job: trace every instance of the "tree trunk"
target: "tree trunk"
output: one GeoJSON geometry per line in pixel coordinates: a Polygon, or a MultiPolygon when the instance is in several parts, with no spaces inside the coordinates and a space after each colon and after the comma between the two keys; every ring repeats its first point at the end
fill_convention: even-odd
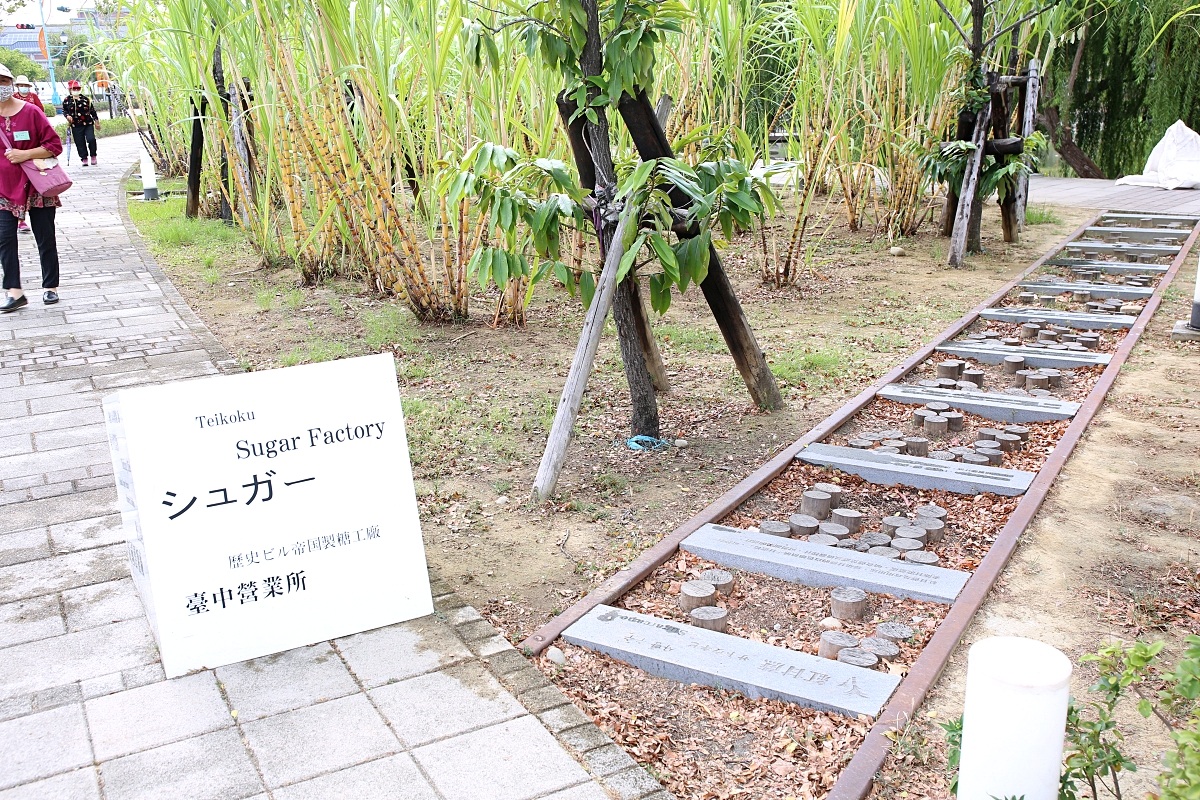
{"type": "Polygon", "coordinates": [[[1105,173],[1073,140],[1070,130],[1062,124],[1058,107],[1050,105],[1043,105],[1044,113],[1038,117],[1039,123],[1047,130],[1055,150],[1080,178],[1106,179],[1105,173]]]}
{"type": "MultiPolygon", "coordinates": [[[[942,236],[948,237],[952,235],[959,202],[958,187],[951,184],[948,188],[940,222],[940,232],[942,236]]],[[[962,141],[970,141],[973,135],[975,123],[975,115],[965,108],[960,111],[958,116],[955,135],[955,140],[962,141]]]]}
{"type": "MultiPolygon", "coordinates": [[[[613,309],[632,403],[631,429],[633,434],[659,438],[660,430],[656,398],[636,327],[636,319],[632,304],[636,300],[632,273],[619,286],[614,299],[613,309]]],[[[602,252],[607,253],[611,248],[613,233],[609,218],[610,204],[616,195],[616,177],[610,149],[608,122],[604,107],[596,107],[597,121],[584,124],[597,182],[595,196],[598,203],[597,219],[600,223],[602,252]]],[[[601,75],[603,63],[603,42],[600,31],[598,0],[582,0],[581,4],[587,16],[587,36],[580,62],[581,71],[586,78],[601,75]]],[[[594,97],[599,91],[593,87],[589,96],[594,97]]]]}
{"type": "Polygon", "coordinates": [[[653,334],[650,313],[647,307],[644,295],[640,292],[640,282],[635,278],[633,282],[634,299],[631,306],[635,316],[634,323],[654,390],[659,393],[669,393],[671,388],[665,365],[653,334]]]}
{"type": "Polygon", "coordinates": [[[185,215],[190,218],[198,217],[199,210],[204,140],[203,123],[202,119],[206,109],[207,101],[203,98],[199,111],[192,102],[193,115],[187,179],[187,193],[185,215]]]}
{"type": "MultiPolygon", "coordinates": [[[[1000,90],[998,85],[993,89],[992,100],[992,129],[993,139],[998,141],[1010,138],[1010,121],[1009,92],[1000,90]]],[[[1001,212],[1003,242],[1008,243],[1019,243],[1018,223],[1016,215],[1016,191],[1009,191],[1003,200],[998,201],[1001,212]]],[[[1006,163],[1012,159],[1021,157],[1017,155],[996,155],[997,160],[1006,163]]]]}
{"type": "Polygon", "coordinates": [[[983,152],[989,126],[990,107],[986,106],[978,113],[972,142],[976,145],[976,149],[969,158],[960,192],[960,198],[973,198],[974,202],[967,206],[960,200],[948,254],[948,264],[955,268],[961,267],[968,246],[969,230],[974,206],[982,206],[978,196],[978,181],[982,166],[983,152]]]}
{"type": "MultiPolygon", "coordinates": [[[[1027,82],[1023,85],[1021,93],[1022,100],[1021,107],[1022,114],[1021,135],[1023,139],[1027,139],[1033,133],[1040,86],[1040,66],[1037,59],[1032,59],[1029,64],[1027,72],[1027,82]]],[[[1023,230],[1025,224],[1029,183],[1029,176],[1023,173],[1019,176],[1016,194],[1016,213],[1018,230],[1023,230]]]]}
{"type": "MultiPolygon", "coordinates": [[[[233,218],[232,209],[229,202],[228,155],[223,142],[220,147],[220,168],[221,190],[219,194],[220,212],[220,219],[228,224],[232,224],[233,218]]],[[[229,121],[229,100],[224,77],[221,45],[219,36],[214,50],[213,63],[213,75],[221,105],[224,120],[229,121]]]]}

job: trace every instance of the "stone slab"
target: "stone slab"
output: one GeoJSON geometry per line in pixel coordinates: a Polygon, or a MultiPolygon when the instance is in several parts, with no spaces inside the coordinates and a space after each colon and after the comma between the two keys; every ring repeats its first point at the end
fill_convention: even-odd
{"type": "Polygon", "coordinates": [[[877,397],[906,404],[921,405],[931,402],[943,402],[954,408],[994,420],[1013,423],[1072,419],[1078,411],[1080,404],[1048,397],[1024,397],[992,392],[964,392],[950,389],[930,388],[907,384],[891,384],[876,392],[877,397]]]}
{"type": "Polygon", "coordinates": [[[1172,238],[1181,244],[1190,235],[1190,227],[1177,229],[1133,227],[1124,228],[1101,226],[1092,226],[1085,229],[1084,236],[1099,239],[1114,235],[1123,235],[1131,240],[1125,244],[1142,244],[1149,243],[1153,244],[1157,238],[1172,238]]]}
{"type": "Polygon", "coordinates": [[[1141,287],[1119,284],[1075,282],[1067,282],[1021,282],[1020,288],[1037,293],[1058,295],[1066,292],[1089,291],[1093,299],[1115,298],[1122,299],[1148,299],[1153,293],[1154,289],[1150,287],[1141,287]]]}
{"type": "Polygon", "coordinates": [[[1171,334],[1171,340],[1179,342],[1200,341],[1200,330],[1191,328],[1189,320],[1178,320],[1174,325],[1171,334]]]}
{"type": "Polygon", "coordinates": [[[1123,252],[1142,254],[1151,254],[1157,256],[1170,256],[1179,252],[1181,246],[1151,245],[1131,242],[1119,244],[1104,242],[1075,240],[1064,246],[1061,250],[1068,250],[1074,248],[1081,248],[1086,251],[1105,252],[1118,252],[1118,247],[1123,252]]]}
{"type": "Polygon", "coordinates": [[[886,485],[903,485],[921,489],[937,489],[972,495],[988,492],[1009,496],[1021,495],[1026,491],[1035,477],[1035,473],[996,467],[973,465],[898,454],[890,454],[823,444],[812,444],[797,454],[796,459],[804,462],[829,467],[860,476],[874,483],[886,485]]]}
{"type": "Polygon", "coordinates": [[[1164,265],[1121,262],[1112,262],[1095,260],[1058,257],[1044,262],[1050,266],[1063,266],[1075,268],[1085,268],[1109,274],[1165,273],[1170,267],[1164,265]]]}
{"type": "Polygon", "coordinates": [[[898,676],[853,666],[803,653],[600,604],[562,634],[569,643],[607,654],[656,675],[686,684],[693,683],[740,691],[747,696],[778,699],[817,709],[851,715],[877,716],[899,683],[898,676]]]}
{"type": "Polygon", "coordinates": [[[967,572],[907,563],[845,549],[831,548],[791,539],[769,539],[760,534],[720,525],[706,524],[683,541],[681,548],[702,558],[747,571],[765,574],[795,583],[817,587],[855,587],[866,591],[947,604],[954,601],[971,575],[967,572]]]}
{"type": "Polygon", "coordinates": [[[1061,325],[1080,330],[1123,329],[1132,328],[1137,316],[1121,314],[1101,314],[1029,307],[999,307],[985,310],[980,315],[983,319],[1019,323],[1027,322],[1032,319],[1042,319],[1048,323],[1061,325]]]}
{"type": "Polygon", "coordinates": [[[1112,224],[1119,221],[1129,224],[1139,224],[1142,219],[1152,219],[1155,225],[1174,222],[1182,223],[1189,230],[1196,225],[1198,218],[1194,216],[1154,213],[1120,212],[1109,212],[1101,215],[1100,222],[1112,224]]]}
{"type": "Polygon", "coordinates": [[[1009,347],[998,345],[952,342],[936,347],[937,351],[951,354],[963,358],[973,359],[981,363],[994,365],[1002,363],[1005,356],[1017,354],[1024,357],[1027,366],[1066,369],[1090,366],[1106,366],[1111,360],[1111,354],[1088,351],[1056,351],[1019,347],[1009,347]]]}

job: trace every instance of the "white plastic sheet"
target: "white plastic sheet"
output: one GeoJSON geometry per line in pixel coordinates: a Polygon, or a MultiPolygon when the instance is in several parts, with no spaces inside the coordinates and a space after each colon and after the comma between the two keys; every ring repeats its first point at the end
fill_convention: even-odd
{"type": "Polygon", "coordinates": [[[1116,181],[1117,185],[1148,186],[1169,189],[1192,189],[1200,187],[1200,136],[1180,120],[1173,124],[1166,132],[1163,138],[1154,148],[1141,175],[1128,175],[1116,181]]]}

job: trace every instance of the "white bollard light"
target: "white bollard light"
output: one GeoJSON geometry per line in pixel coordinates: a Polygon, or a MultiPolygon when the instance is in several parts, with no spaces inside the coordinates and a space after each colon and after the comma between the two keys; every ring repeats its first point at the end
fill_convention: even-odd
{"type": "Polygon", "coordinates": [[[1072,666],[1067,656],[1047,644],[1023,637],[993,637],[976,643],[969,650],[957,800],[999,800],[1023,796],[1025,800],[1057,800],[1072,666]]]}
{"type": "Polygon", "coordinates": [[[150,201],[159,199],[159,192],[157,186],[153,162],[148,152],[143,148],[141,155],[141,178],[143,186],[144,200],[150,201]]]}

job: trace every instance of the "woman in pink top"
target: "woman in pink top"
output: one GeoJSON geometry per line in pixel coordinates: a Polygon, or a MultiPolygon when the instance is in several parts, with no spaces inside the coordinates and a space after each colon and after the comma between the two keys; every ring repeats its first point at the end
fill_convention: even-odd
{"type": "Polygon", "coordinates": [[[13,75],[8,68],[0,63],[0,128],[10,145],[0,159],[0,266],[3,270],[3,286],[8,296],[0,308],[0,313],[9,313],[27,305],[28,301],[21,288],[17,231],[18,223],[28,216],[39,251],[42,276],[43,302],[48,305],[58,302],[59,264],[55,230],[55,210],[61,203],[57,197],[45,198],[35,191],[19,164],[29,159],[58,157],[63,150],[62,142],[42,111],[14,97],[13,75]]]}

